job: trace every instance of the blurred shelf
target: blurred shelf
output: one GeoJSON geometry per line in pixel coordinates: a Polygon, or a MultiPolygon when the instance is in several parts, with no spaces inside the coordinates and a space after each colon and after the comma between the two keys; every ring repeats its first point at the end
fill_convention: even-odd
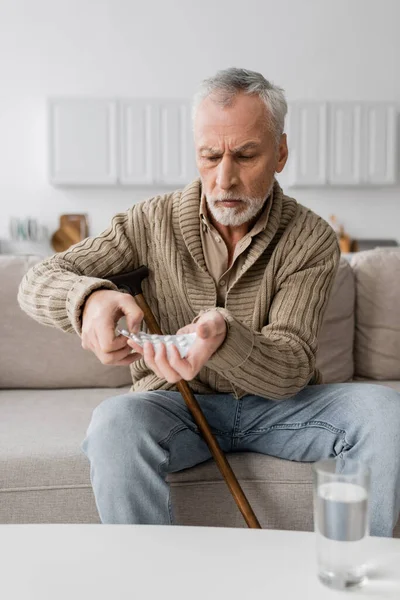
{"type": "Polygon", "coordinates": [[[30,241],[31,240],[18,240],[0,239],[0,255],[25,255],[32,256],[47,257],[54,254],[54,252],[49,243],[42,242],[42,243],[30,241]]]}

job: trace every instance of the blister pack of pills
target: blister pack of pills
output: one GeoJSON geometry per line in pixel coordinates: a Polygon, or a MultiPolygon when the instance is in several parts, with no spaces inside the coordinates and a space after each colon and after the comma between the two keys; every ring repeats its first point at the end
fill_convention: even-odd
{"type": "Polygon", "coordinates": [[[162,343],[166,346],[168,359],[170,356],[170,348],[173,344],[177,348],[180,354],[181,358],[184,358],[195,341],[197,337],[196,333],[173,335],[163,335],[149,334],[144,332],[140,332],[137,334],[130,333],[124,329],[117,329],[118,333],[130,338],[143,348],[144,342],[149,341],[153,346],[156,351],[158,345],[162,343]]]}

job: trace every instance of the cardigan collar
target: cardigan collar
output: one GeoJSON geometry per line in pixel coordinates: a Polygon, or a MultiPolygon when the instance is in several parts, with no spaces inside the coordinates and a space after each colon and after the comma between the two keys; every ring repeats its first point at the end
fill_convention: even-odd
{"type": "MultiPolygon", "coordinates": [[[[200,179],[197,179],[185,187],[182,192],[179,203],[179,220],[180,230],[186,246],[197,265],[201,270],[205,271],[206,267],[201,240],[200,231],[201,224],[200,209],[202,189],[200,179]]],[[[269,209],[267,212],[268,217],[260,231],[252,239],[250,247],[253,250],[249,254],[244,266],[246,270],[264,250],[272,239],[278,229],[282,207],[282,200],[283,192],[275,178],[273,189],[269,198],[269,209]]]]}
{"type": "MultiPolygon", "coordinates": [[[[217,296],[215,282],[207,270],[202,245],[200,231],[201,224],[200,219],[201,184],[200,179],[196,179],[175,196],[175,206],[174,229],[179,251],[183,264],[183,276],[188,299],[195,313],[217,305],[217,296]]],[[[265,228],[253,237],[247,252],[243,267],[227,293],[225,306],[237,314],[238,318],[244,319],[245,315],[240,314],[239,304],[236,299],[237,295],[243,293],[241,281],[246,289],[246,295],[250,294],[255,300],[257,292],[256,287],[250,291],[246,275],[251,266],[263,255],[262,263],[268,261],[268,252],[265,251],[277,232],[280,224],[282,212],[283,193],[276,179],[270,198],[270,211],[265,228]]]]}

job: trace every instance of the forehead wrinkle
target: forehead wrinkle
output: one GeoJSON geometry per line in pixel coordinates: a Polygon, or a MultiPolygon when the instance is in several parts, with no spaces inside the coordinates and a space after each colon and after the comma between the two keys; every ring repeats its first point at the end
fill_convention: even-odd
{"type": "Polygon", "coordinates": [[[253,141],[251,141],[243,144],[232,150],[232,153],[236,154],[247,150],[255,149],[259,147],[259,142],[253,141]]]}
{"type": "MultiPolygon", "coordinates": [[[[260,147],[260,143],[255,141],[250,141],[252,142],[247,142],[231,150],[231,154],[238,154],[244,151],[249,150],[256,149],[260,147]]],[[[223,153],[222,152],[221,148],[214,146],[201,146],[199,150],[200,153],[207,152],[213,155],[219,154],[223,153]]]]}

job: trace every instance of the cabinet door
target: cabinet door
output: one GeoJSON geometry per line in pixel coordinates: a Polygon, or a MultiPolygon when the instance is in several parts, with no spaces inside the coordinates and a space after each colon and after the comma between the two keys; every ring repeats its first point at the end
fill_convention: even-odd
{"type": "Polygon", "coordinates": [[[191,118],[191,105],[189,101],[185,100],[164,100],[159,102],[158,123],[158,155],[157,159],[158,167],[158,182],[170,185],[185,185],[197,176],[191,118]]]}
{"type": "Polygon", "coordinates": [[[294,146],[294,139],[292,123],[293,122],[292,115],[292,106],[289,102],[286,118],[285,116],[284,132],[282,132],[286,134],[288,150],[288,158],[284,168],[281,173],[276,173],[275,177],[280,185],[284,190],[291,185],[291,179],[294,166],[293,164],[295,155],[294,146]]]}
{"type": "Polygon", "coordinates": [[[157,160],[158,126],[158,106],[154,100],[136,99],[120,101],[120,164],[119,181],[123,184],[149,185],[156,182],[158,169],[157,160]]]}
{"type": "Polygon", "coordinates": [[[362,183],[362,166],[361,162],[362,140],[362,105],[353,103],[331,103],[329,113],[329,132],[330,136],[329,151],[329,159],[328,180],[330,184],[337,185],[356,185],[362,183]]]}
{"type": "Polygon", "coordinates": [[[396,146],[397,138],[396,107],[393,105],[383,104],[364,104],[364,123],[365,133],[364,156],[364,179],[366,183],[375,184],[392,184],[396,183],[396,156],[397,150],[396,146]]]}
{"type": "Polygon", "coordinates": [[[113,184],[117,182],[116,142],[117,138],[117,125],[116,121],[117,113],[116,102],[111,100],[69,98],[67,99],[50,99],[48,106],[49,162],[49,176],[51,183],[56,184],[90,185],[113,184]]]}
{"type": "Polygon", "coordinates": [[[291,147],[291,155],[288,166],[289,186],[310,186],[327,184],[327,104],[322,102],[298,102],[290,104],[290,134],[292,138],[291,147]]]}

